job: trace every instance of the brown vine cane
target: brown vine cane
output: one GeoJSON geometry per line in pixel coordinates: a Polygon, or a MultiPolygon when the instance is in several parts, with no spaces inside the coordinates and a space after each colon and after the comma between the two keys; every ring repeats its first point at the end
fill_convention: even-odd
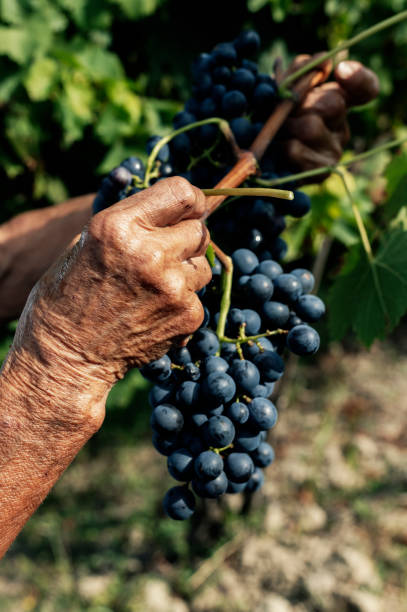
{"type": "MultiPolygon", "coordinates": [[[[291,90],[294,98],[284,100],[279,104],[264,125],[262,129],[252,144],[249,151],[238,149],[237,154],[238,159],[235,165],[231,169],[215,186],[215,188],[228,188],[240,186],[249,176],[256,174],[258,167],[258,163],[277,132],[280,128],[297,103],[300,102],[309,90],[325,81],[329,73],[321,67],[321,69],[312,71],[304,76],[293,86],[291,90]]],[[[227,196],[208,196],[207,201],[208,210],[207,217],[217,209],[227,196]]]]}

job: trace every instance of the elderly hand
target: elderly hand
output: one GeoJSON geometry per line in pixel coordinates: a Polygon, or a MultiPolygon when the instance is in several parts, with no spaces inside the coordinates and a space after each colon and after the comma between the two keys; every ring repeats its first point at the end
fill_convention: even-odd
{"type": "MultiPolygon", "coordinates": [[[[379,94],[379,83],[377,75],[357,61],[341,61],[334,70],[335,81],[327,82],[312,89],[305,97],[297,109],[285,123],[283,134],[283,148],[289,164],[297,171],[305,171],[337,163],[342,156],[343,148],[349,139],[350,134],[346,116],[349,108],[355,105],[363,104],[374,99],[379,94]]],[[[310,56],[302,55],[297,57],[290,68],[290,72],[294,71],[310,60],[310,56]]],[[[313,177],[313,181],[322,180],[327,175],[321,175],[317,177],[313,177]]],[[[328,63],[327,68],[330,72],[330,67],[328,63]]]]}

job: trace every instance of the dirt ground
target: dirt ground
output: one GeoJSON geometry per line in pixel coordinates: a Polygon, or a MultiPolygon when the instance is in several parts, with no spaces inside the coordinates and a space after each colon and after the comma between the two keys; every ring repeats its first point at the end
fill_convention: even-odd
{"type": "Polygon", "coordinates": [[[168,479],[163,458],[155,453],[148,441],[84,455],[75,462],[0,567],[0,607],[7,612],[69,610],[152,612],[405,612],[407,605],[407,338],[405,331],[390,342],[375,345],[370,352],[334,346],[311,365],[292,361],[278,400],[279,420],[270,437],[277,455],[274,464],[267,469],[264,490],[253,499],[251,513],[241,515],[241,496],[229,496],[225,503],[207,502],[207,519],[191,528],[172,524],[161,516],[152,522],[146,516],[150,508],[157,509],[168,479]],[[147,470],[149,481],[139,480],[147,470]],[[146,511],[145,499],[153,499],[146,511]]]}

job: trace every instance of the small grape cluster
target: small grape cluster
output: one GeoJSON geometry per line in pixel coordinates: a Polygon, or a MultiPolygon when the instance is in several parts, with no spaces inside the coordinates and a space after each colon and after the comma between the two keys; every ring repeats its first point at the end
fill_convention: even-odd
{"type": "Polygon", "coordinates": [[[210,326],[217,328],[220,314],[208,308],[213,302],[210,289],[218,284],[221,268],[220,261],[214,261],[213,279],[201,296],[205,311],[205,321],[186,346],[175,350],[142,368],[141,373],[155,384],[149,397],[152,408],[151,423],[154,447],[162,454],[168,456],[167,464],[170,475],[185,484],[171,488],[164,497],[164,509],[171,518],[181,520],[191,517],[195,507],[195,498],[187,483],[191,483],[193,491],[200,497],[216,498],[225,493],[254,492],[262,486],[264,479],[263,471],[274,459],[274,450],[266,441],[267,432],[277,422],[277,410],[269,398],[273,391],[275,382],[284,374],[284,363],[281,354],[286,345],[292,352],[302,355],[315,353],[319,346],[319,334],[308,324],[319,319],[325,311],[323,303],[318,297],[309,294],[315,281],[309,270],[297,269],[285,274],[279,263],[270,259],[260,262],[254,252],[241,247],[232,254],[235,275],[234,284],[235,300],[226,317],[226,336],[220,338],[210,326]]]}
{"type": "MultiPolygon", "coordinates": [[[[275,452],[266,440],[267,433],[276,423],[278,411],[270,399],[275,384],[284,373],[283,353],[286,348],[298,355],[314,354],[319,348],[319,335],[310,325],[320,319],[325,310],[323,302],[311,293],[314,283],[313,274],[304,268],[285,272],[279,262],[286,253],[287,245],[280,235],[286,227],[285,216],[301,217],[310,210],[310,198],[302,191],[294,191],[294,200],[288,201],[266,198],[241,198],[226,205],[207,221],[211,235],[226,252],[232,253],[233,277],[229,306],[222,310],[222,264],[216,257],[212,263],[212,281],[199,293],[204,309],[204,321],[185,347],[174,350],[141,368],[142,374],[153,383],[149,398],[152,409],[153,444],[158,452],[167,456],[168,473],[183,484],[171,488],[164,497],[164,510],[172,519],[183,520],[191,517],[195,507],[195,495],[206,498],[216,498],[225,493],[254,492],[264,483],[263,469],[273,462],[275,452]]],[[[174,119],[175,136],[159,146],[160,136],[152,136],[147,143],[147,154],[155,154],[154,166],[146,168],[138,157],[130,157],[112,170],[103,182],[94,202],[94,213],[170,175],[181,175],[199,187],[212,187],[226,174],[235,161],[230,145],[222,136],[215,122],[195,124],[215,116],[227,120],[239,147],[247,148],[262,128],[277,101],[276,82],[268,75],[259,73],[256,63],[251,59],[258,51],[261,42],[256,32],[246,30],[233,43],[220,43],[209,53],[202,53],[193,65],[193,95],[174,119]]],[[[271,145],[260,163],[261,177],[271,179],[288,174],[276,162],[275,153],[271,145]]],[[[293,189],[294,185],[285,182],[284,188],[293,189]]]]}

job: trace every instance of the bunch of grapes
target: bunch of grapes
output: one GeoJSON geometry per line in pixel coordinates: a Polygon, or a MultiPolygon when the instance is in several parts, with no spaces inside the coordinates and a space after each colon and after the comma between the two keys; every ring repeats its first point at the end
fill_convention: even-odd
{"type": "MultiPolygon", "coordinates": [[[[233,278],[230,307],[225,313],[220,306],[223,293],[221,261],[215,257],[212,267],[212,280],[199,294],[205,314],[201,327],[193,334],[186,347],[175,349],[140,369],[142,374],[154,384],[150,392],[152,439],[156,450],[167,457],[168,472],[181,484],[171,488],[164,497],[164,510],[170,518],[181,520],[189,518],[195,510],[195,497],[216,498],[226,493],[255,492],[264,482],[263,469],[273,462],[274,450],[266,441],[267,433],[277,422],[277,409],[270,399],[275,384],[284,373],[283,353],[286,349],[298,355],[314,354],[319,348],[319,336],[310,324],[318,321],[325,311],[324,303],[311,292],[315,283],[312,273],[302,268],[286,273],[279,262],[285,255],[287,243],[279,236],[285,228],[285,215],[300,217],[310,210],[310,199],[303,192],[295,191],[293,201],[283,201],[269,198],[242,198],[225,206],[207,222],[212,236],[222,248],[232,254],[233,278]]],[[[111,172],[103,181],[94,203],[94,213],[135,193],[157,181],[172,175],[181,175],[199,187],[212,187],[228,172],[234,162],[233,153],[215,123],[195,124],[211,117],[220,117],[227,120],[240,148],[249,148],[278,101],[276,83],[269,75],[261,74],[252,58],[259,49],[260,39],[254,31],[244,31],[234,42],[217,44],[210,54],[202,53],[193,65],[193,95],[174,119],[175,137],[157,149],[160,137],[154,136],[147,142],[147,153],[156,152],[154,171],[147,172],[140,158],[130,157],[111,172]],[[178,130],[192,125],[191,130],[178,130]]],[[[260,169],[263,179],[284,176],[284,169],[279,168],[273,148],[269,147],[262,160],[260,169]]]]}

